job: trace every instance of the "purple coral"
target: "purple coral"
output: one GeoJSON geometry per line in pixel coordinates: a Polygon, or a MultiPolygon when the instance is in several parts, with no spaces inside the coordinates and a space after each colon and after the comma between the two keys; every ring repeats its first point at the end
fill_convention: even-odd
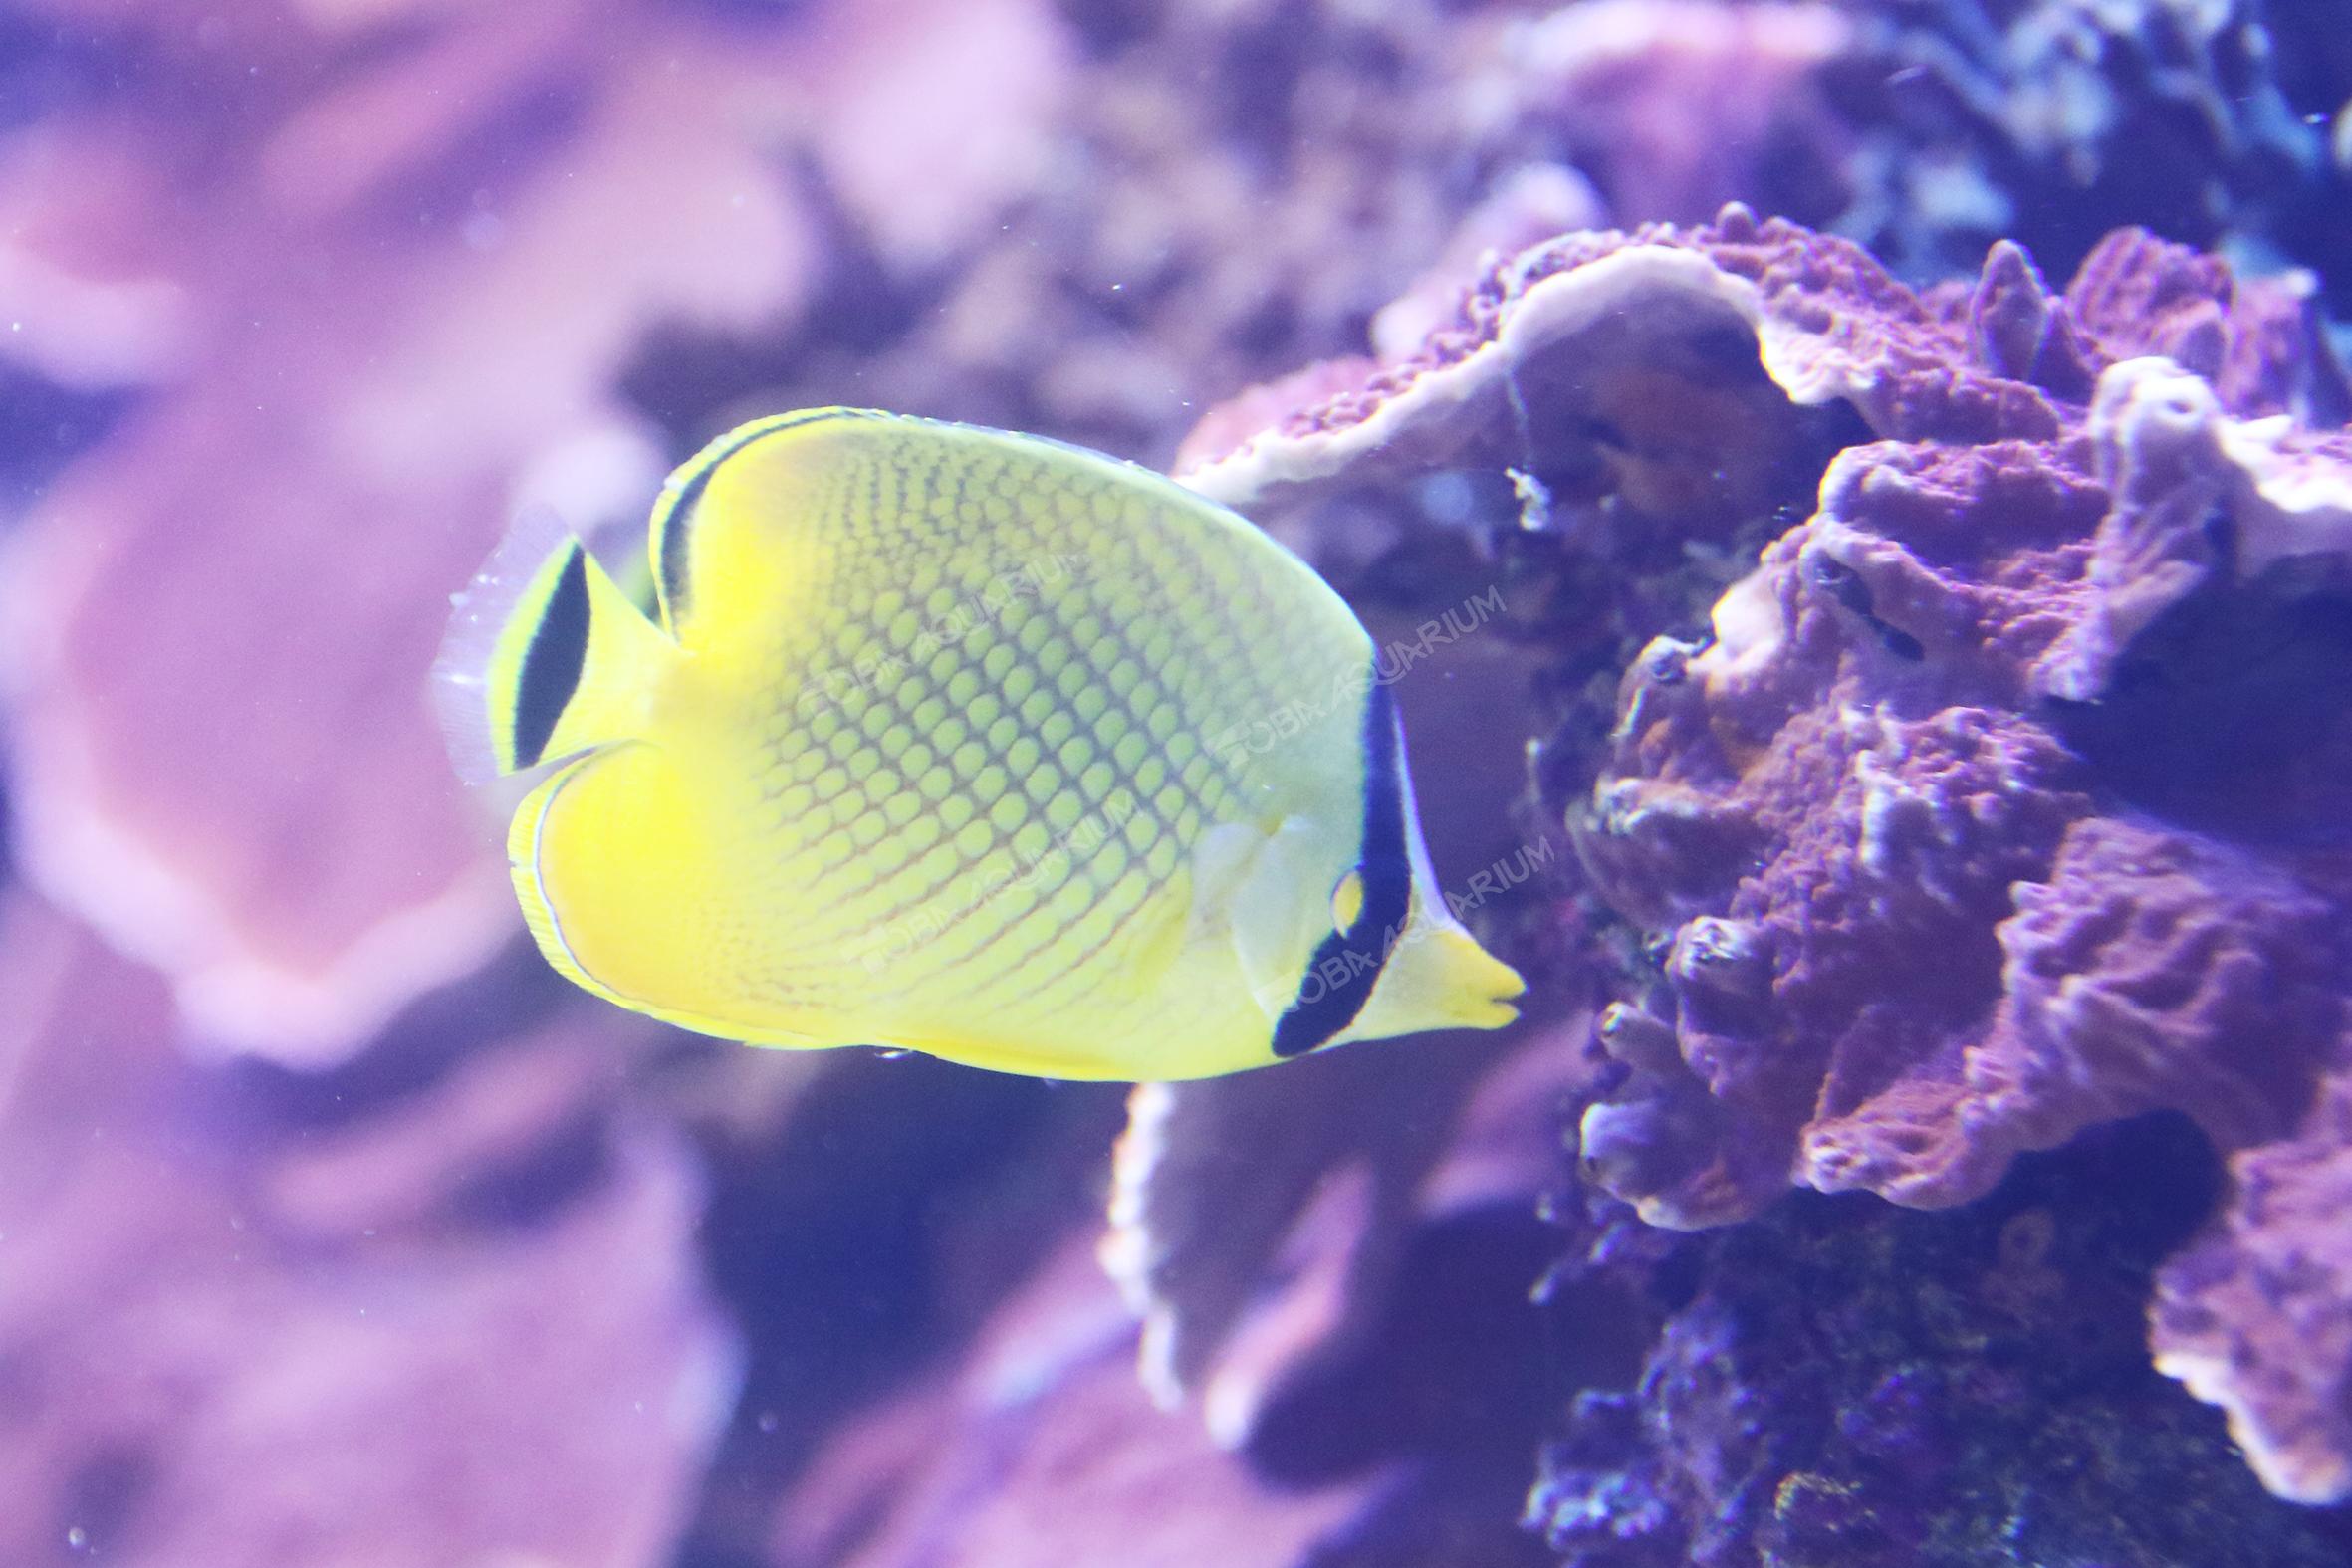
{"type": "MultiPolygon", "coordinates": [[[[1514,465],[1544,486],[1538,529],[1562,577],[1561,666],[1624,671],[1606,721],[1577,695],[1536,758],[1545,801],[1568,822],[1589,898],[1621,924],[1593,955],[1624,980],[1596,1034],[1615,1074],[1581,1121],[1589,1174],[1657,1225],[1700,1228],[1753,1218],[1792,1185],[1946,1206],[1988,1193],[2020,1152],[2059,1146],[2090,1125],[2160,1108],[2187,1112],[2226,1154],[2332,1136],[2312,1119],[2344,1062],[2340,945],[2352,800],[2352,446],[2308,424],[2341,404],[2341,380],[2295,280],[2241,282],[2216,261],[2129,231],[2097,245],[2068,289],[2052,292],[2020,249],[1996,246],[1977,282],[1913,294],[1854,246],[1733,208],[1713,227],[1567,236],[1493,265],[1418,352],[1334,376],[1252,437],[1197,447],[1188,482],[1309,535],[1347,494],[1431,469],[1514,465]],[[1819,473],[1812,515],[1778,514],[1819,473]],[[1752,571],[1708,571],[1756,547],[1752,571]]],[[[2327,1499],[2341,1397],[2298,1371],[2330,1335],[2284,1336],[2239,1297],[2299,1320],[2352,1279],[2216,1296],[2215,1321],[2240,1337],[2203,1354],[2192,1388],[2229,1406],[2257,1471],[2282,1495],[2327,1499]]],[[[2222,1233],[2272,1225],[2234,1193],[2222,1233]]]]}
{"type": "Polygon", "coordinates": [[[1684,1240],[1652,1277],[1663,1321],[1632,1389],[1588,1391],[1573,1402],[1529,1499],[1529,1518],[1573,1568],[1751,1568],[1761,1562],[1836,1563],[1841,1568],[1995,1568],[2063,1562],[2154,1568],[2186,1563],[2314,1568],[2343,1561],[2342,1520],[2269,1505],[2220,1438],[2218,1417],[2184,1399],[2145,1361],[2141,1312],[2151,1268],[2211,1198],[2214,1162],[2185,1123],[2154,1118],[2095,1133],[2065,1152],[2029,1157],[1987,1202],[1939,1214],[1909,1213],[1855,1198],[1799,1197],[1755,1224],[1684,1240]]]}
{"type": "Polygon", "coordinates": [[[2221,1148],[2235,1148],[2279,1139],[2299,1117],[2340,1023],[2341,920],[2333,904],[2233,846],[2127,819],[2090,817],[2072,826],[2045,880],[2014,887],[2015,912],[1998,928],[2004,959],[2001,1008],[1989,1034],[1969,1051],[1967,1072],[1972,1126],[2015,1131],[2019,1148],[2051,1145],[2083,1125],[2170,1103],[2186,1110],[2221,1148]]]}
{"type": "Polygon", "coordinates": [[[2352,1494],[2352,1404],[2346,1398],[2344,1369],[2352,1363],[2352,1305],[2345,1283],[2352,1275],[2352,1248],[2344,1219],[2352,1199],[2352,1083],[2339,1071],[2293,1137],[2248,1150],[2231,1162],[2237,1198],[2220,1222],[2167,1263],[2159,1275],[2150,1331],[2157,1367],[2230,1413],[2233,1428],[2267,1484],[2282,1495],[2308,1501],[2335,1501],[2352,1494]]]}
{"type": "MultiPolygon", "coordinates": [[[[2044,296],[2021,255],[1998,249],[1967,305],[1973,356],[1927,371],[1891,353],[1864,416],[1901,439],[1848,448],[1829,468],[1815,515],[1765,548],[1754,572],[1721,597],[1704,644],[1661,639],[1631,665],[1600,774],[1567,816],[1594,891],[1653,936],[1657,962],[1600,1035],[1625,1076],[1582,1122],[1587,1170],[1654,1222],[1687,1228],[1750,1217],[1789,1184],[1943,1206],[1985,1194],[2020,1151],[2054,1147],[2094,1123],[2167,1107],[2193,1117],[2241,1176],[2219,1228],[2168,1277],[2165,1364],[2230,1411],[2256,1469],[2281,1494],[2322,1501],[2352,1490],[2343,1396],[2308,1370],[2316,1354],[2343,1375],[2352,1338],[2328,1314],[2352,1289],[2323,1241],[2290,1242],[2317,1211],[2261,1195],[2325,1183],[2335,1076],[2344,1072],[2344,786],[2352,692],[2325,665],[2345,644],[2347,468],[2336,445],[2289,423],[2333,377],[2308,337],[2282,331],[2278,295],[2141,235],[2103,245],[2065,297],[2044,296]],[[1991,423],[1916,416],[1915,375],[1943,408],[1987,412],[1991,423]]],[[[1844,332],[1937,335],[1903,307],[1844,332]]]]}

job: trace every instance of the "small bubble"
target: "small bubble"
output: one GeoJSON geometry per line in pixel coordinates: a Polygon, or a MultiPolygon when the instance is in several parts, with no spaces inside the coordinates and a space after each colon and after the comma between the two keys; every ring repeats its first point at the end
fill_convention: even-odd
{"type": "Polygon", "coordinates": [[[771,1435],[778,1431],[781,1423],[775,1411],[762,1411],[757,1420],[758,1430],[762,1433],[771,1435]]]}
{"type": "Polygon", "coordinates": [[[67,1544],[71,1550],[79,1552],[86,1549],[88,1541],[87,1532],[81,1526],[72,1526],[66,1533],[67,1544]]]}

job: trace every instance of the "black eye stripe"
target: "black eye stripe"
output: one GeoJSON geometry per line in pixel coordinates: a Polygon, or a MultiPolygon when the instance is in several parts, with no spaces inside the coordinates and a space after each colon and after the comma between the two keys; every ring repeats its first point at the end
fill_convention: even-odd
{"type": "Polygon", "coordinates": [[[519,770],[538,764],[579,683],[585,665],[590,614],[585,553],[577,543],[569,547],[569,557],[525,651],[518,680],[513,725],[514,766],[519,770]]]}
{"type": "Polygon", "coordinates": [[[1412,872],[1405,817],[1401,749],[1395,707],[1386,687],[1375,682],[1367,699],[1364,726],[1365,781],[1363,824],[1359,849],[1363,896],[1360,910],[1348,933],[1333,932],[1317,946],[1293,1003],[1277,1021],[1272,1048],[1278,1059],[1302,1055],[1328,1042],[1353,1021],[1365,1005],[1410,912],[1412,872]]]}

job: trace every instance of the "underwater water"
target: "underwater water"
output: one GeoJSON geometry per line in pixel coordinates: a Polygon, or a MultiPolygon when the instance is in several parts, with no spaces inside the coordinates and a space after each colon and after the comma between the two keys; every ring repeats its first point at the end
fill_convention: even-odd
{"type": "Polygon", "coordinates": [[[0,1568],[89,1561],[170,1568],[2227,1568],[2352,1564],[2352,13],[2328,0],[0,0],[0,1568]]]}

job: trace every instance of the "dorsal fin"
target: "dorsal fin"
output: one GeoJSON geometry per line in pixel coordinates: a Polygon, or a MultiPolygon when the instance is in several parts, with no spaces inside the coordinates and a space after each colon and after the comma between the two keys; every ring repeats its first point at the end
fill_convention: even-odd
{"type": "Polygon", "coordinates": [[[692,537],[696,510],[707,488],[723,463],[757,441],[793,428],[838,420],[886,420],[898,417],[872,410],[832,407],[803,410],[748,422],[708,443],[670,475],[655,502],[650,522],[649,548],[661,627],[676,638],[690,605],[692,537]]]}

